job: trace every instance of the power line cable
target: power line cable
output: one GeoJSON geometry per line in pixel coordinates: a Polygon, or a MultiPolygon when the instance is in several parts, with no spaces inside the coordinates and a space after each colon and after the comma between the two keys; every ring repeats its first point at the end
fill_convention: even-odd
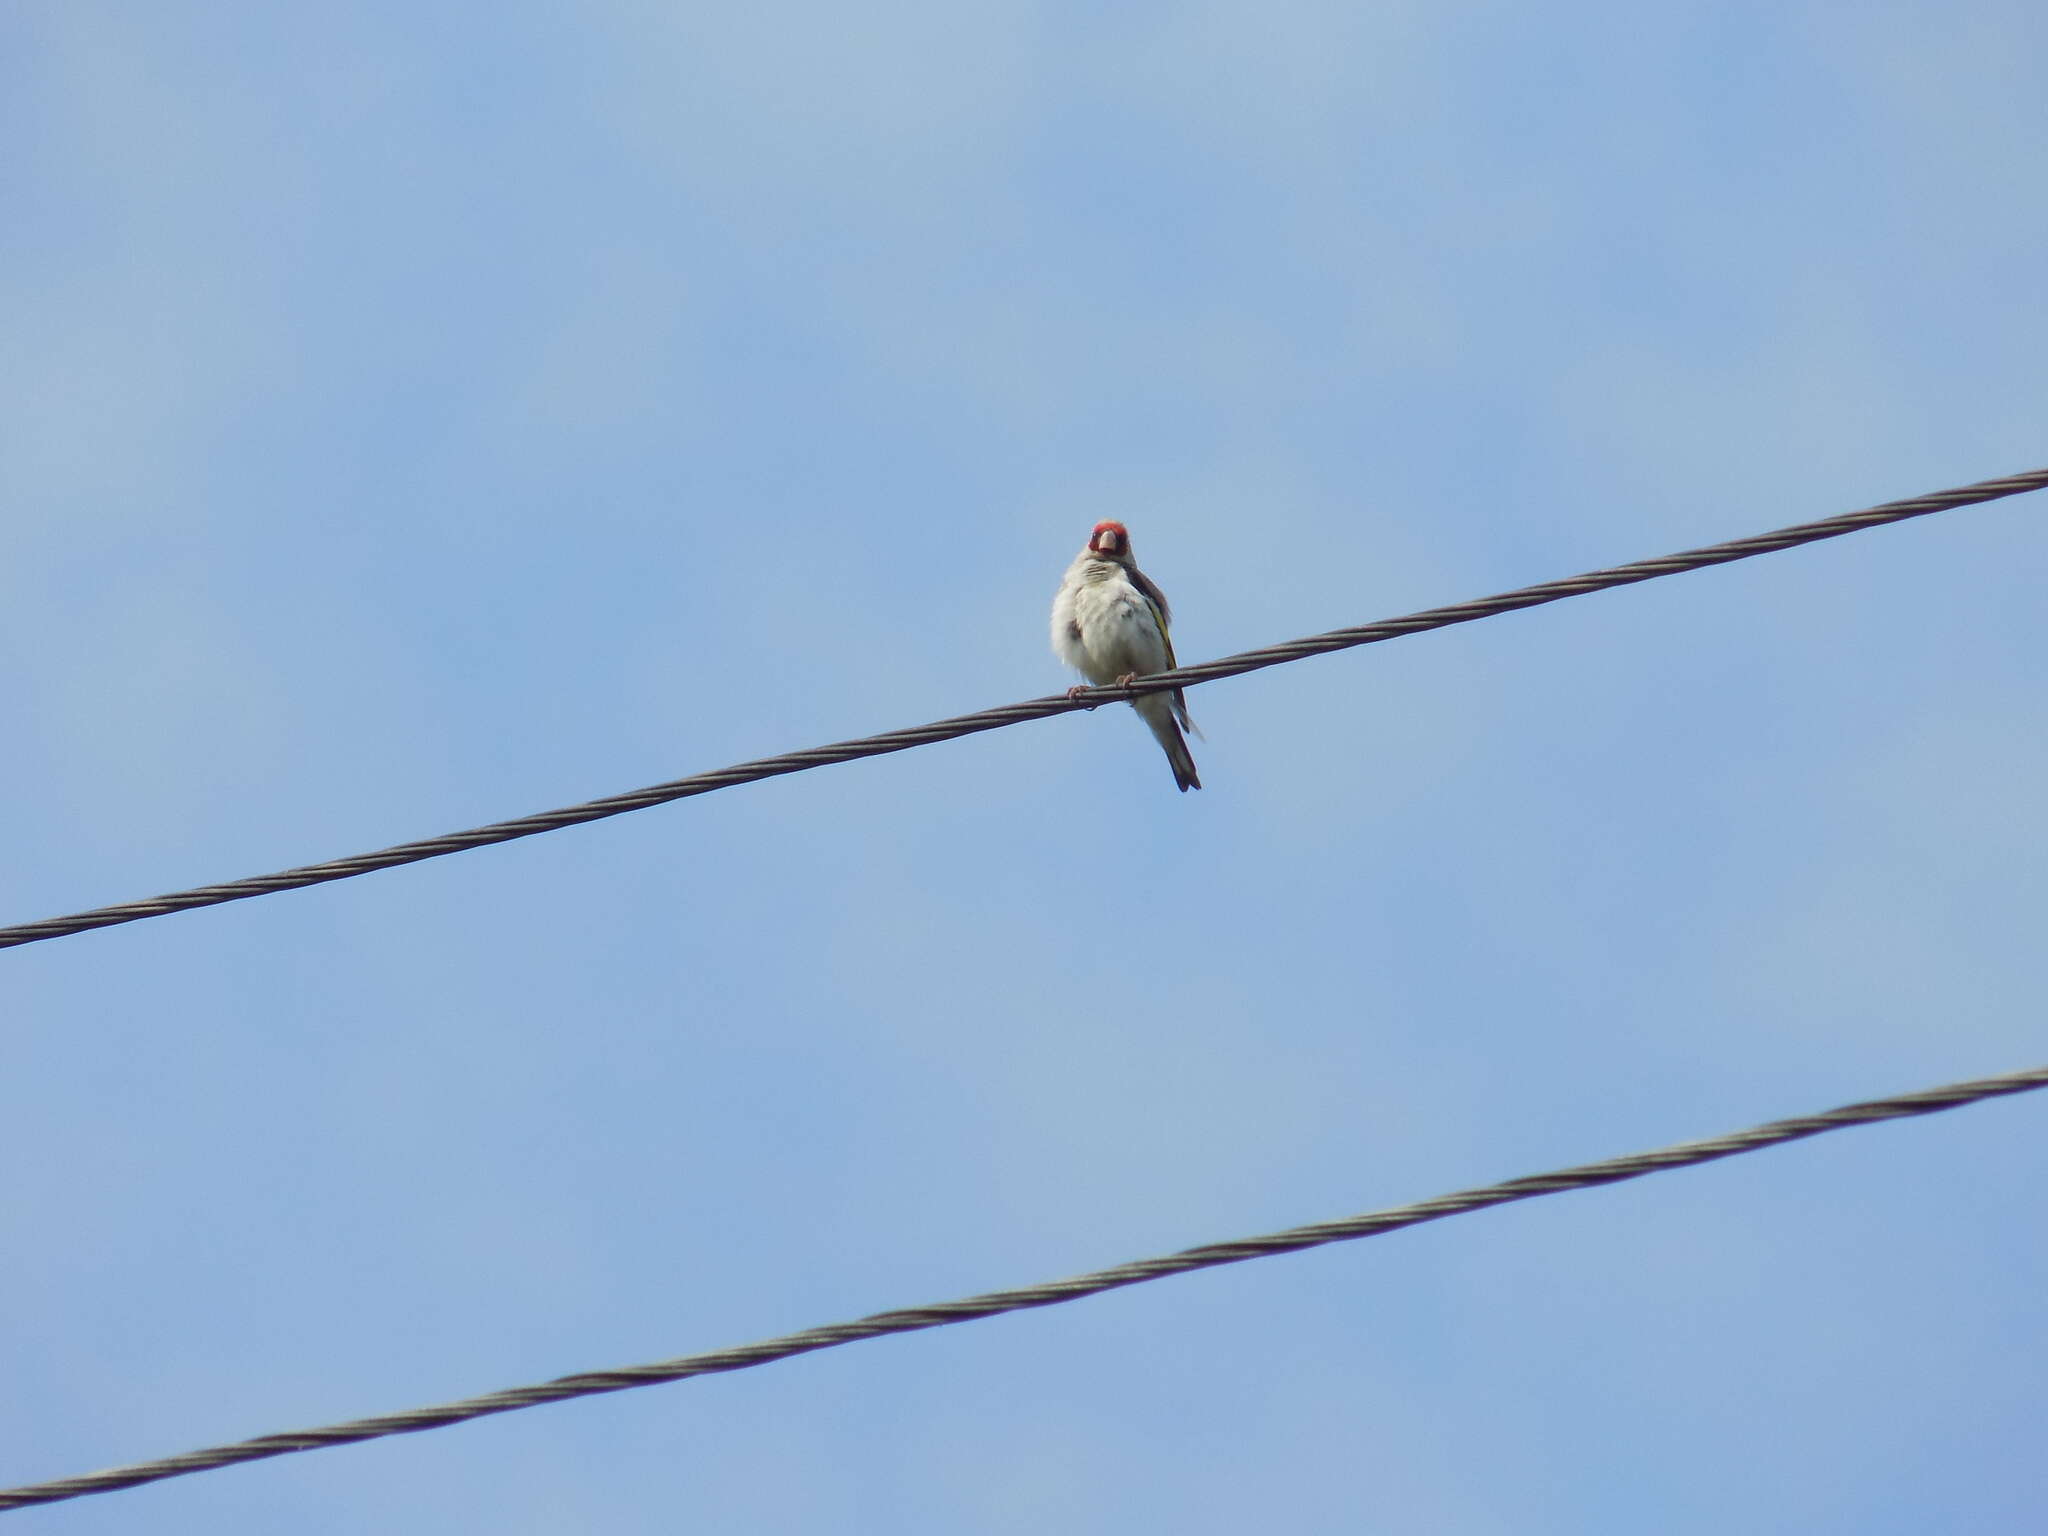
{"type": "Polygon", "coordinates": [[[885,1312],[751,1344],[637,1366],[589,1372],[429,1407],[241,1441],[105,1471],[0,1490],[0,1512],[46,1504],[261,1459],[431,1429],[538,1405],[742,1369],[875,1337],[902,1334],[1070,1301],[1160,1278],[1362,1238],[1521,1200],[1631,1180],[1648,1174],[1710,1162],[1845,1128],[1940,1112],[1989,1099],[2048,1087],[2048,1065],[1768,1123],[1738,1132],[1439,1196],[1422,1202],[1245,1239],[1210,1244],[1055,1281],[920,1307],[885,1312]]]}
{"type": "Polygon", "coordinates": [[[1945,510],[2020,494],[2048,486],[2046,468],[1882,505],[1754,536],[1586,573],[1487,597],[1304,638],[1137,679],[1130,684],[1085,688],[917,726],[744,763],[525,817],[287,870],[0,928],[0,949],[179,912],[320,884],[560,829],[772,777],[900,751],[1116,701],[1196,685],[1314,656],[1433,630],[1634,583],[1752,557],[1945,510]]]}

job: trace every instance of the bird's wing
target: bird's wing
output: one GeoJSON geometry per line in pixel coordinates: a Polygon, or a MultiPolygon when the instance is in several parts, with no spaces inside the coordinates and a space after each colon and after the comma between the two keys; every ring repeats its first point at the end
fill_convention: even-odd
{"type": "MultiPolygon", "coordinates": [[[[1163,593],[1156,585],[1133,568],[1129,573],[1132,584],[1144,599],[1155,625],[1159,642],[1166,658],[1163,670],[1175,670],[1178,666],[1170,635],[1170,610],[1163,593]]],[[[1171,697],[1174,712],[1181,724],[1199,738],[1202,734],[1192,721],[1186,706],[1184,692],[1176,689],[1171,697]]]]}
{"type": "Polygon", "coordinates": [[[1145,604],[1146,613],[1150,619],[1160,647],[1164,655],[1164,666],[1159,670],[1172,670],[1177,665],[1170,636],[1170,618],[1162,603],[1152,594],[1157,589],[1147,590],[1149,583],[1141,585],[1134,584],[1145,604]]]}
{"type": "Polygon", "coordinates": [[[1169,603],[1160,588],[1133,565],[1126,567],[1126,573],[1130,582],[1158,612],[1163,633],[1171,621],[1171,611],[1169,603]]]}

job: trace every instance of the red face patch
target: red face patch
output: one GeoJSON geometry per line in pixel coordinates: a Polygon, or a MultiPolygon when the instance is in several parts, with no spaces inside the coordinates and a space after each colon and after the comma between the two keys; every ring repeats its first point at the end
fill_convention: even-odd
{"type": "Polygon", "coordinates": [[[1127,546],[1128,540],[1127,529],[1119,522],[1105,521],[1096,525],[1092,533],[1089,548],[1097,554],[1114,555],[1122,553],[1127,546]]]}

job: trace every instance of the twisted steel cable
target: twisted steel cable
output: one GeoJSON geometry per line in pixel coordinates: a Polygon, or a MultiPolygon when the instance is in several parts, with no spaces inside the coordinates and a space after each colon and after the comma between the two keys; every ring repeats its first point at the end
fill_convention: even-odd
{"type": "Polygon", "coordinates": [[[1530,1198],[1631,1180],[1653,1173],[1700,1164],[1850,1127],[1938,1112],[1990,1099],[2048,1087],[2048,1065],[1776,1121],[1733,1133],[1448,1194],[1417,1203],[1234,1241],[1214,1243],[1047,1283],[882,1313],[750,1344],[642,1365],[588,1372],[433,1406],[300,1431],[274,1434],[100,1472],[0,1490],[0,1512],[51,1503],[251,1461],[450,1425],[486,1416],[555,1402],[747,1368],[875,1337],[912,1332],[1065,1302],[1170,1276],[1362,1238],[1530,1198]]]}
{"type": "Polygon", "coordinates": [[[1924,515],[2048,487],[2048,469],[2038,469],[1723,543],[1607,568],[1470,601],[1311,636],[1115,685],[1086,688],[889,732],[748,762],[566,807],[370,852],[272,873],[0,928],[0,949],[179,912],[319,884],[577,825],[746,783],[867,757],[883,755],[1068,712],[1239,675],[1317,655],[1433,630],[1625,585],[1770,553],[1924,515]]]}

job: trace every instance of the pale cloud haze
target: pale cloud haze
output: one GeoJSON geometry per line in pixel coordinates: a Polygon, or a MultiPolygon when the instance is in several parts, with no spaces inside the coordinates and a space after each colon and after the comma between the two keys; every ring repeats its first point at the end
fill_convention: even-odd
{"type": "MultiPolygon", "coordinates": [[[[0,921],[18,921],[343,854],[1066,686],[1044,640],[1052,585],[1095,519],[1118,516],[1175,604],[1189,661],[2048,462],[2039,6],[991,5],[152,7],[29,3],[0,20],[0,292],[0,648],[10,676],[0,921]]],[[[398,871],[0,955],[2,1483],[25,1482],[1034,1280],[2044,1060],[2043,498],[2039,495],[1200,688],[1202,794],[1180,796],[1130,712],[1112,708],[787,779],[398,871]]],[[[22,1532],[1383,1530],[1492,1533],[2020,1530],[2045,1499],[2039,1104],[2020,1099],[982,1324],[17,1514],[22,1532]]]]}

